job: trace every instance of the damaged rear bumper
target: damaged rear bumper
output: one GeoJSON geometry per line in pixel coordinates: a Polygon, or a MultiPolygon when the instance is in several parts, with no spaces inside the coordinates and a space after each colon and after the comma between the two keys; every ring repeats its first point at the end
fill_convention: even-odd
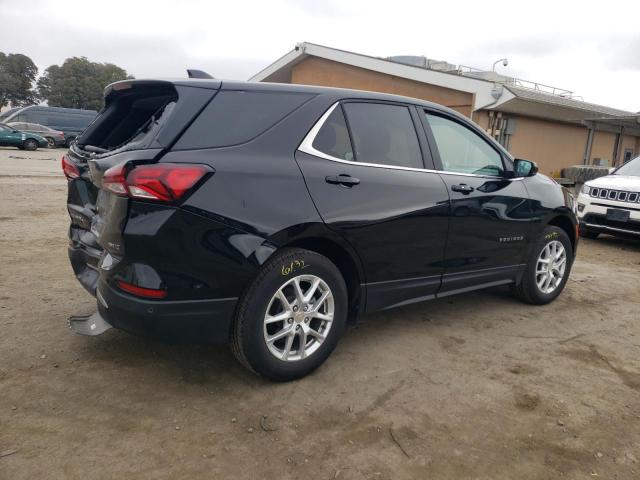
{"type": "Polygon", "coordinates": [[[169,301],[165,300],[145,300],[119,291],[103,281],[98,281],[97,293],[98,314],[108,324],[116,328],[134,334],[166,341],[195,343],[222,344],[228,341],[230,329],[237,301],[236,297],[217,299],[169,301]]]}
{"type": "Polygon", "coordinates": [[[70,329],[75,333],[88,336],[97,336],[112,328],[112,326],[101,316],[99,312],[98,312],[85,316],[71,316],[68,320],[70,329]]]}

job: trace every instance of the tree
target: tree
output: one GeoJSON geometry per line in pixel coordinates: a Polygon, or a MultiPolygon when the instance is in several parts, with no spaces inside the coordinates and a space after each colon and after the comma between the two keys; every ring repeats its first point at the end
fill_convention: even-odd
{"type": "Polygon", "coordinates": [[[97,63],[89,61],[86,57],[74,57],[66,60],[61,66],[53,65],[47,68],[44,73],[38,80],[37,85],[40,98],[47,101],[49,106],[98,110],[103,107],[103,90],[108,84],[133,77],[127,75],[125,70],[113,64],[107,63],[97,63]]]}
{"type": "Polygon", "coordinates": [[[14,106],[21,106],[36,103],[36,93],[32,87],[38,73],[38,69],[32,60],[24,54],[6,54],[0,51],[0,108],[10,103],[14,106]]]}

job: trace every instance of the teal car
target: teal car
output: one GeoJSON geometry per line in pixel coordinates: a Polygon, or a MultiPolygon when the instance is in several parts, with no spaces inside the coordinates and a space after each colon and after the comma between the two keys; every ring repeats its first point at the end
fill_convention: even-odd
{"type": "Polygon", "coordinates": [[[27,150],[31,151],[35,150],[39,147],[45,148],[48,147],[48,141],[43,137],[34,133],[30,133],[17,130],[5,124],[0,123],[0,146],[9,146],[16,147],[22,150],[27,150]]]}

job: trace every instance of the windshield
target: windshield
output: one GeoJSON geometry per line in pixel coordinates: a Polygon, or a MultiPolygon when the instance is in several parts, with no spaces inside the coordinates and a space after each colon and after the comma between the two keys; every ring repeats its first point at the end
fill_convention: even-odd
{"type": "Polygon", "coordinates": [[[625,164],[617,169],[613,174],[619,175],[640,176],[640,156],[629,161],[625,164]]]}

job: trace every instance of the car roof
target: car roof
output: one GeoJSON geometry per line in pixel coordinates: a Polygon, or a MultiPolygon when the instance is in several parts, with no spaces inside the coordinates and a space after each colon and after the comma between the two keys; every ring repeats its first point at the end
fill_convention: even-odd
{"type": "Polygon", "coordinates": [[[157,79],[136,79],[126,80],[108,85],[105,89],[105,94],[110,93],[114,85],[128,83],[136,84],[169,83],[178,86],[187,86],[199,88],[208,88],[212,89],[274,92],[293,93],[303,93],[332,96],[338,99],[346,98],[377,100],[412,104],[445,111],[461,116],[459,113],[445,106],[416,98],[384,93],[371,91],[330,87],[298,84],[263,82],[234,81],[214,79],[181,79],[159,78],[157,79]]]}

